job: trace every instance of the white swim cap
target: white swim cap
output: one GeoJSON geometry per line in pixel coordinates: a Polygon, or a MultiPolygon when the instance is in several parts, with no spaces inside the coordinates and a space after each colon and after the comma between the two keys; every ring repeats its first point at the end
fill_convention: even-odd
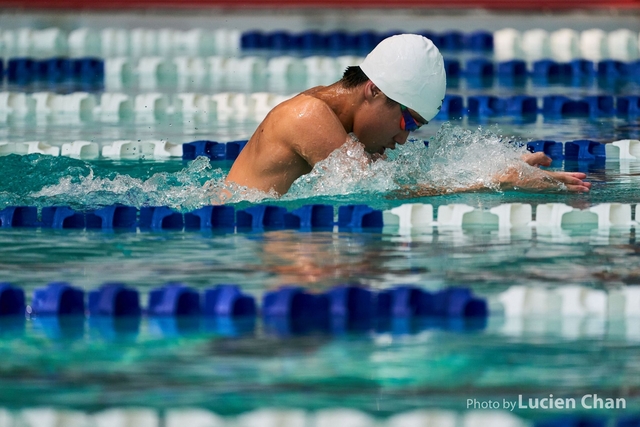
{"type": "Polygon", "coordinates": [[[373,83],[388,97],[415,111],[422,116],[425,120],[430,121],[439,111],[445,95],[446,85],[446,75],[442,56],[432,41],[420,35],[408,34],[403,34],[387,38],[380,42],[374,50],[370,52],[360,66],[362,70],[373,83]]]}

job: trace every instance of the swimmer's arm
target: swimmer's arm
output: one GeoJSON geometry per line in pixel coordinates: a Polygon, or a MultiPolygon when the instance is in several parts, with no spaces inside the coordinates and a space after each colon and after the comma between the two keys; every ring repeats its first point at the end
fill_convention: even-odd
{"type": "Polygon", "coordinates": [[[452,188],[436,187],[425,184],[421,184],[416,186],[404,186],[400,189],[392,192],[388,197],[396,199],[412,198],[429,197],[443,195],[470,192],[488,191],[489,189],[486,185],[479,183],[471,186],[458,188],[452,188]]]}
{"type": "MultiPolygon", "coordinates": [[[[552,192],[565,191],[581,193],[590,191],[591,183],[583,181],[587,174],[576,172],[559,172],[539,170],[538,174],[523,176],[521,168],[511,167],[494,177],[493,182],[499,185],[501,191],[513,190],[535,192],[552,192]]],[[[424,184],[412,187],[406,186],[394,193],[395,198],[412,198],[471,192],[491,191],[493,188],[481,182],[466,187],[456,188],[439,188],[424,184]]],[[[549,166],[552,160],[542,153],[531,153],[522,156],[523,161],[532,166],[549,166]]]]}
{"type": "MultiPolygon", "coordinates": [[[[543,191],[561,191],[565,190],[571,192],[589,192],[591,187],[591,183],[583,181],[587,174],[575,172],[566,172],[542,171],[538,178],[531,176],[524,179],[517,168],[510,168],[497,178],[500,183],[503,190],[517,189],[518,190],[543,191]]],[[[521,156],[522,160],[529,165],[534,167],[545,166],[550,166],[552,159],[541,152],[535,153],[528,153],[521,156]]]]}

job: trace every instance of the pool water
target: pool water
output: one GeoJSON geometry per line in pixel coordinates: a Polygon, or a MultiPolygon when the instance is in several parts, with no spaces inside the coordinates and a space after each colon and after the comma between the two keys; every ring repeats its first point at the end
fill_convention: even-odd
{"type": "MultiPolygon", "coordinates": [[[[483,324],[470,327],[430,321],[403,322],[346,333],[328,331],[292,336],[262,324],[221,325],[212,320],[146,319],[118,324],[80,319],[62,321],[33,318],[23,323],[0,323],[1,369],[0,403],[17,415],[22,408],[51,407],[91,414],[114,408],[140,407],[154,410],[199,408],[230,418],[265,408],[296,408],[310,412],[347,407],[383,419],[417,409],[447,410],[465,414],[467,399],[517,399],[517,395],[578,397],[588,393],[626,398],[626,411],[576,412],[589,417],[617,418],[637,410],[638,352],[640,337],[636,318],[562,317],[505,318],[498,311],[483,324]]],[[[467,286],[492,302],[513,284],[551,289],[579,285],[607,291],[640,283],[640,261],[634,228],[608,229],[581,227],[549,231],[527,227],[506,234],[496,227],[436,228],[414,229],[410,235],[388,227],[376,232],[307,232],[291,230],[256,232],[116,232],[5,228],[0,235],[1,260],[0,279],[21,286],[27,294],[51,281],[66,281],[89,291],[110,280],[129,284],[141,292],[144,307],[148,291],[168,282],[184,283],[200,291],[219,283],[235,283],[259,300],[264,293],[285,284],[298,284],[314,291],[324,291],[335,285],[356,282],[379,290],[406,283],[434,290],[450,286],[467,286]]],[[[137,185],[165,175],[156,188],[172,191],[184,185],[197,187],[213,177],[223,175],[230,165],[201,170],[181,161],[93,162],[38,155],[0,157],[3,170],[23,179],[4,181],[0,193],[7,203],[46,205],[65,203],[79,208],[122,202],[120,193],[113,195],[99,178],[136,180],[125,193],[134,206],[156,196],[152,193],[135,193],[137,185]],[[54,196],[34,196],[46,188],[59,188],[59,179],[89,175],[100,185],[54,196]]],[[[554,201],[584,208],[603,202],[637,202],[640,164],[609,161],[592,167],[593,190],[590,194],[467,193],[410,200],[438,206],[457,202],[487,208],[507,202],[543,203],[554,201]]],[[[385,210],[407,201],[352,194],[268,202],[292,208],[308,203],[346,204],[363,202],[385,210]]],[[[515,410],[521,419],[538,420],[555,414],[529,410],[515,410]]],[[[578,169],[585,166],[567,163],[566,167],[578,169]]],[[[240,201],[237,208],[251,205],[240,201]]]]}
{"type": "MultiPolygon", "coordinates": [[[[555,327],[538,318],[527,322],[529,331],[521,336],[508,335],[503,320],[492,319],[482,332],[448,330],[446,326],[416,327],[417,332],[402,332],[402,326],[396,325],[387,332],[368,334],[325,335],[319,334],[284,338],[268,331],[228,337],[213,325],[202,325],[201,332],[184,327],[178,334],[174,325],[159,325],[145,320],[136,332],[127,331],[115,334],[106,327],[91,325],[79,330],[68,329],[64,338],[32,320],[25,333],[4,333],[0,344],[4,354],[21,354],[3,361],[3,385],[0,398],[10,408],[53,406],[93,413],[113,407],[145,407],[157,410],[197,407],[222,415],[236,415],[263,407],[296,408],[312,411],[338,407],[351,408],[385,418],[395,414],[418,409],[441,409],[465,411],[467,398],[498,399],[526,396],[581,396],[587,393],[626,397],[628,409],[637,408],[638,398],[633,390],[640,374],[636,361],[639,343],[617,332],[607,333],[607,327],[624,331],[624,325],[590,325],[592,333],[570,338],[553,329],[564,323],[555,321],[555,327]],[[596,333],[603,326],[605,333],[596,333]]],[[[519,411],[518,415],[525,418],[541,418],[535,411],[519,411]]],[[[571,321],[564,320],[565,327],[572,328],[571,321]]],[[[609,411],[609,417],[622,414],[609,411]]]]}
{"type": "MultiPolygon", "coordinates": [[[[201,408],[232,420],[248,412],[267,408],[298,409],[310,414],[341,407],[361,411],[384,424],[389,417],[417,410],[446,410],[462,415],[469,413],[468,399],[498,400],[549,396],[581,398],[584,394],[626,398],[625,410],[541,411],[518,409],[513,413],[527,422],[571,415],[610,420],[640,413],[640,332],[637,315],[624,317],[549,313],[512,318],[504,315],[499,303],[500,295],[515,285],[552,291],[572,285],[609,292],[640,285],[640,252],[634,227],[602,228],[591,226],[502,228],[491,226],[413,228],[410,233],[388,226],[379,230],[358,232],[341,230],[191,231],[138,232],[9,228],[0,230],[0,280],[23,288],[29,301],[34,290],[52,282],[66,281],[89,292],[107,282],[123,282],[139,291],[145,307],[149,291],[170,282],[185,284],[199,291],[221,283],[236,284],[259,301],[266,292],[291,283],[319,293],[339,284],[356,283],[376,290],[406,284],[433,290],[462,285],[488,300],[491,315],[485,321],[464,323],[419,319],[381,323],[346,332],[337,326],[305,334],[246,319],[227,323],[205,318],[163,319],[144,317],[119,321],[92,318],[52,319],[30,316],[26,319],[0,319],[0,427],[3,407],[12,415],[36,407],[93,414],[116,408],[146,408],[157,412],[165,425],[168,410],[201,408]]],[[[292,209],[309,204],[365,204],[384,211],[408,202],[441,206],[460,203],[485,210],[506,203],[564,203],[583,210],[602,203],[640,203],[640,161],[554,162],[551,169],[588,172],[593,191],[587,194],[483,191],[399,200],[394,194],[394,179],[414,183],[432,179],[464,184],[464,179],[486,178],[484,170],[500,166],[496,157],[518,158],[526,141],[591,139],[602,142],[638,138],[640,127],[634,118],[614,117],[544,118],[540,115],[532,118],[498,117],[437,119],[414,134],[414,139],[372,168],[357,170],[352,163],[328,160],[329,171],[301,178],[290,194],[278,199],[264,194],[236,195],[231,204],[238,210],[263,202],[292,209]],[[443,166],[430,155],[439,144],[448,150],[451,163],[443,166]],[[438,165],[441,176],[428,175],[438,165]]],[[[87,160],[34,154],[0,156],[0,210],[7,206],[68,206],[81,211],[112,205],[165,206],[185,213],[216,201],[209,184],[223,182],[232,162],[195,159],[87,160]]],[[[114,123],[95,118],[81,120],[56,114],[44,117],[0,117],[0,142],[44,141],[55,146],[75,140],[91,141],[103,146],[117,140],[167,140],[175,144],[204,139],[223,142],[249,139],[259,122],[254,116],[216,117],[204,121],[173,114],[149,119],[129,117],[114,123]]],[[[534,95],[624,95],[640,93],[637,81],[614,84],[594,80],[575,85],[541,85],[530,81],[514,86],[495,81],[478,83],[451,80],[448,94],[534,95]]],[[[219,81],[214,84],[161,87],[170,97],[179,92],[267,91],[287,96],[305,88],[309,82],[294,78],[289,81],[219,81]]],[[[130,95],[145,91],[136,85],[122,89],[130,95]]]]}

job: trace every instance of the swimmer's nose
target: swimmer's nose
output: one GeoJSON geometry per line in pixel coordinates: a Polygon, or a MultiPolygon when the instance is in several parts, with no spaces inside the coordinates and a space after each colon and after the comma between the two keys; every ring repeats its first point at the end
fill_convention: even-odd
{"type": "Polygon", "coordinates": [[[396,143],[401,145],[405,143],[408,138],[409,134],[409,131],[401,131],[394,139],[394,140],[396,143]]]}

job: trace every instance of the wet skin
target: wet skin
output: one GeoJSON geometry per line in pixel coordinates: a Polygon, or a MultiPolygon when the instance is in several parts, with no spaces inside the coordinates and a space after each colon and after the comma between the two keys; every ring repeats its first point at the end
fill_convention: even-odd
{"type": "MultiPolygon", "coordinates": [[[[338,82],[332,85],[312,88],[276,106],[261,123],[234,163],[227,177],[227,182],[267,192],[273,191],[280,195],[286,193],[294,181],[301,176],[310,172],[316,163],[326,158],[349,139],[348,133],[354,133],[374,161],[386,151],[406,142],[409,132],[401,128],[402,111],[399,104],[391,102],[370,80],[358,87],[346,89],[338,82]]],[[[583,181],[585,174],[541,171],[537,178],[521,178],[518,168],[512,168],[495,177],[502,189],[516,188],[520,190],[544,191],[561,189],[565,185],[567,190],[574,192],[588,192],[591,184],[583,181]]],[[[523,161],[533,166],[548,166],[552,161],[541,152],[523,156],[523,161]]],[[[442,194],[445,190],[426,187],[403,190],[401,196],[410,197],[432,194],[442,194]]],[[[418,126],[427,123],[414,110],[408,109],[418,126]]],[[[478,191],[486,188],[479,186],[455,191],[478,191]]]]}

